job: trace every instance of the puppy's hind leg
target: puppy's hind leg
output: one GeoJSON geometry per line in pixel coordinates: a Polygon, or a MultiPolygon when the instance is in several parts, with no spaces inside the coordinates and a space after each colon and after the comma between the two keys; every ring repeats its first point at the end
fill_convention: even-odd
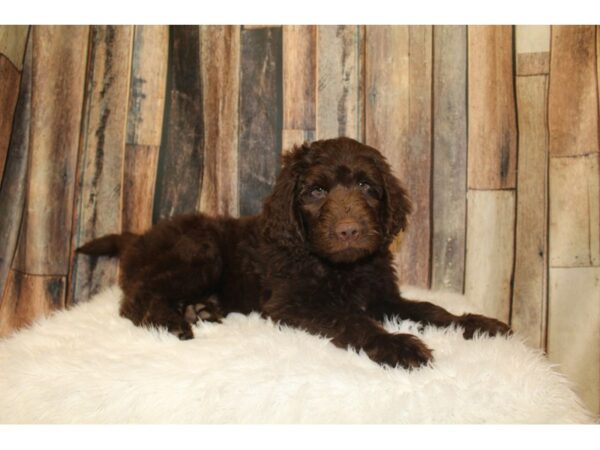
{"type": "MultiPolygon", "coordinates": [[[[138,277],[137,283],[129,283],[121,309],[121,315],[128,318],[138,325],[165,327],[182,340],[194,338],[191,325],[196,319],[189,314],[187,305],[202,302],[210,297],[216,290],[223,266],[222,258],[216,237],[207,230],[195,234],[191,232],[183,233],[170,237],[169,247],[136,272],[136,268],[132,266],[129,273],[138,277]]],[[[220,318],[217,314],[209,314],[208,318],[220,318]]]]}
{"type": "Polygon", "coordinates": [[[137,297],[132,299],[126,298],[121,305],[120,314],[124,317],[128,318],[136,325],[140,326],[163,327],[176,336],[181,340],[193,339],[194,336],[190,324],[182,315],[179,311],[163,298],[152,293],[146,292],[140,292],[137,297]]]}

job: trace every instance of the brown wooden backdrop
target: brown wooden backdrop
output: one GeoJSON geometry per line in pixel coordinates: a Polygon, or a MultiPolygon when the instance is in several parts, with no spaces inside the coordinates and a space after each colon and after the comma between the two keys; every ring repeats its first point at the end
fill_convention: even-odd
{"type": "Polygon", "coordinates": [[[116,279],[115,261],[75,257],[73,249],[90,238],[120,230],[142,231],[161,218],[189,210],[236,215],[256,213],[275,180],[281,151],[304,140],[347,135],[382,149],[408,188],[417,207],[396,256],[402,282],[468,294],[474,310],[509,321],[515,330],[561,366],[591,409],[600,410],[600,230],[598,90],[600,31],[592,26],[4,26],[0,30],[0,336],[47,312],[83,301],[116,279]]]}

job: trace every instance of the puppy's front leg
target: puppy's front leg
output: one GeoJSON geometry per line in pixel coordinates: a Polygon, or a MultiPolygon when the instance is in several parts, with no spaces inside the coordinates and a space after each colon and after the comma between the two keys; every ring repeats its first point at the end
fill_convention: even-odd
{"type": "Polygon", "coordinates": [[[362,349],[372,360],[380,364],[392,366],[400,365],[405,368],[414,368],[427,364],[432,358],[431,350],[420,340],[415,336],[408,334],[390,334],[376,321],[359,311],[346,313],[324,307],[306,306],[302,302],[286,301],[279,301],[276,296],[264,306],[263,311],[274,320],[284,324],[306,330],[312,334],[325,336],[331,338],[331,342],[342,349],[351,346],[357,350],[362,349]]]}
{"type": "Polygon", "coordinates": [[[388,299],[375,301],[368,306],[368,313],[378,320],[382,320],[386,316],[397,316],[402,319],[408,319],[428,325],[433,325],[439,327],[445,327],[453,325],[461,326],[464,330],[463,337],[470,340],[476,332],[486,333],[492,336],[499,334],[510,334],[511,330],[506,324],[498,320],[480,315],[474,314],[464,314],[460,316],[453,315],[444,309],[438,306],[428,302],[412,301],[401,298],[399,295],[394,295],[388,299]]]}

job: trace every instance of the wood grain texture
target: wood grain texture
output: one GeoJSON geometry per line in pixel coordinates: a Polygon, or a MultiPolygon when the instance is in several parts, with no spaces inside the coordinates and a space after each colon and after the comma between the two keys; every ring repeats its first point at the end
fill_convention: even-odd
{"type": "Polygon", "coordinates": [[[396,172],[403,161],[402,156],[403,151],[408,145],[409,109],[409,28],[405,26],[367,26],[365,33],[365,142],[379,149],[388,159],[396,172]]]}
{"type": "Polygon", "coordinates": [[[582,155],[599,151],[598,104],[598,95],[596,57],[596,26],[552,26],[552,50],[550,74],[549,103],[550,156],[567,156],[582,155]]]}
{"type": "Polygon", "coordinates": [[[316,126],[317,70],[317,26],[282,26],[282,56],[283,97],[282,150],[287,150],[306,141],[314,141],[316,126]]]}
{"type": "Polygon", "coordinates": [[[430,205],[431,127],[432,27],[413,26],[409,27],[385,26],[368,26],[366,32],[365,87],[367,95],[365,114],[366,122],[366,143],[379,149],[387,157],[396,174],[405,185],[413,203],[414,211],[397,257],[399,277],[402,283],[427,287],[429,283],[430,237],[430,205]]]}
{"type": "Polygon", "coordinates": [[[574,388],[589,409],[596,414],[600,413],[600,347],[598,343],[600,339],[600,268],[596,267],[580,268],[550,268],[548,340],[548,357],[550,361],[559,365],[559,370],[567,376],[574,384],[574,388]]]}
{"type": "Polygon", "coordinates": [[[517,193],[517,217],[516,222],[515,265],[511,318],[512,328],[527,340],[530,345],[543,349],[545,345],[547,305],[547,274],[548,252],[547,246],[548,196],[547,179],[548,155],[547,102],[548,81],[546,75],[517,78],[517,94],[519,137],[519,143],[517,193]]]}
{"type": "Polygon", "coordinates": [[[249,215],[258,213],[262,208],[263,200],[272,190],[278,172],[282,142],[282,31],[280,27],[268,27],[270,28],[242,29],[241,38],[240,123],[238,164],[240,215],[249,215]]]}
{"type": "Polygon", "coordinates": [[[0,306],[0,337],[7,336],[11,332],[29,325],[37,318],[47,315],[55,310],[65,308],[66,276],[49,276],[25,274],[12,269],[9,274],[3,300],[0,306]]]}
{"type": "Polygon", "coordinates": [[[168,53],[168,41],[169,35],[168,26],[155,26],[137,25],[134,30],[128,115],[127,130],[127,144],[133,145],[160,146],[163,120],[166,84],[168,53]]]}
{"type": "Polygon", "coordinates": [[[30,274],[51,275],[66,275],[69,268],[69,251],[77,159],[80,133],[80,125],[83,97],[88,31],[87,26],[35,26],[32,32],[32,87],[29,150],[29,163],[26,193],[26,209],[19,239],[18,254],[13,264],[14,268],[30,274]]]}
{"type": "Polygon", "coordinates": [[[166,85],[168,41],[168,26],[136,26],[134,30],[131,69],[131,76],[129,88],[129,105],[127,117],[126,145],[123,178],[123,205],[122,230],[141,232],[151,227],[159,149],[161,141],[166,85]]]}
{"type": "Polygon", "coordinates": [[[468,102],[468,187],[472,189],[499,189],[514,188],[516,183],[517,132],[513,77],[512,26],[468,26],[468,87],[469,91],[468,102]]]}
{"type": "MultiPolygon", "coordinates": [[[[80,190],[74,222],[73,249],[90,240],[106,234],[120,232],[122,223],[122,186],[127,120],[127,110],[122,106],[127,103],[131,68],[133,33],[133,26],[93,26],[91,31],[85,107],[83,118],[82,152],[78,174],[80,190]]],[[[95,258],[76,254],[73,261],[71,289],[68,294],[68,304],[84,301],[100,290],[116,282],[118,262],[110,258],[95,258]]]]}
{"type": "Polygon", "coordinates": [[[283,85],[283,129],[296,130],[315,130],[316,77],[317,59],[316,51],[317,45],[317,26],[291,25],[282,27],[282,51],[283,57],[282,61],[283,85]]]}
{"type": "Polygon", "coordinates": [[[13,125],[13,121],[19,90],[19,85],[21,76],[19,72],[13,65],[4,55],[0,55],[0,184],[2,181],[9,143],[13,125]]]}
{"type": "Polygon", "coordinates": [[[26,25],[0,25],[0,54],[1,54],[7,57],[18,71],[22,71],[24,54],[27,43],[28,32],[30,27],[26,25]]]}
{"type": "Polygon", "coordinates": [[[202,112],[203,98],[200,59],[200,30],[198,26],[170,26],[168,74],[166,108],[157,179],[156,195],[153,218],[154,222],[174,215],[193,211],[198,203],[200,190],[202,186],[204,133],[204,125],[202,112]]]}
{"type": "Polygon", "coordinates": [[[1,302],[6,280],[14,257],[24,209],[27,180],[27,170],[29,146],[29,138],[31,103],[32,63],[32,39],[30,39],[27,46],[16,109],[14,117],[14,122],[5,169],[5,175],[0,186],[0,242],[3,242],[0,246],[0,302],[1,302]]]}
{"type": "Polygon", "coordinates": [[[527,76],[545,74],[549,74],[550,60],[550,25],[519,25],[515,26],[516,54],[516,74],[520,76],[527,76]]]}
{"type": "Polygon", "coordinates": [[[431,285],[432,289],[463,293],[464,287],[466,224],[466,182],[467,160],[467,26],[434,26],[433,31],[434,40],[433,55],[433,141],[432,194],[432,266],[431,285]]]}
{"type": "Polygon", "coordinates": [[[127,144],[125,149],[124,172],[122,189],[123,193],[122,210],[122,230],[137,233],[141,233],[152,227],[153,197],[154,199],[156,172],[160,147],[157,146],[127,144]]]}
{"type": "Polygon", "coordinates": [[[360,140],[363,136],[363,113],[364,105],[362,91],[362,80],[364,37],[364,27],[345,25],[338,26],[325,25],[318,26],[317,39],[317,84],[318,88],[316,110],[316,139],[324,139],[345,136],[360,140]]]}
{"type": "Polygon", "coordinates": [[[238,171],[238,149],[240,74],[240,26],[201,26],[201,55],[202,83],[204,87],[203,104],[203,112],[205,133],[204,146],[204,165],[203,182],[198,209],[203,213],[235,216],[239,216],[239,195],[236,175],[238,171]]]}
{"type": "Polygon", "coordinates": [[[467,232],[465,293],[475,312],[499,319],[508,323],[509,318],[511,295],[511,281],[514,263],[514,232],[515,210],[515,193],[511,190],[497,190],[491,191],[469,190],[468,194],[467,217],[467,232]]]}
{"type": "Polygon", "coordinates": [[[409,67],[409,134],[405,160],[398,172],[408,191],[413,205],[412,224],[408,229],[399,256],[399,267],[402,274],[411,274],[404,279],[412,284],[426,288],[430,286],[431,230],[431,182],[432,148],[432,65],[433,34],[431,26],[410,26],[409,31],[410,44],[409,49],[410,58],[409,67]]]}
{"type": "Polygon", "coordinates": [[[283,129],[282,132],[282,151],[285,152],[291,150],[295,146],[303,144],[305,142],[311,142],[315,140],[315,135],[313,131],[299,130],[291,130],[283,129]]]}
{"type": "Polygon", "coordinates": [[[549,178],[550,202],[550,228],[549,255],[551,267],[577,267],[600,266],[600,221],[599,217],[600,193],[598,153],[582,156],[550,159],[549,178]]]}

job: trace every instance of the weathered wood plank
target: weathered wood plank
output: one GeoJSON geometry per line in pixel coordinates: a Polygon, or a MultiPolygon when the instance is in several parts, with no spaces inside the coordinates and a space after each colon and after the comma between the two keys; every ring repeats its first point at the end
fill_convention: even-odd
{"type": "Polygon", "coordinates": [[[295,145],[314,140],[316,127],[317,67],[317,26],[290,25],[282,27],[282,54],[283,98],[282,150],[287,151],[295,145]]]}
{"type": "Polygon", "coordinates": [[[169,33],[169,52],[165,122],[159,160],[156,193],[153,218],[154,222],[177,214],[194,211],[198,202],[202,184],[204,133],[204,125],[202,113],[203,99],[200,58],[200,26],[171,26],[169,33]]]}
{"type": "Polygon", "coordinates": [[[198,209],[204,213],[239,216],[239,202],[238,181],[235,175],[238,173],[238,147],[240,75],[240,26],[201,26],[201,54],[202,84],[204,88],[203,109],[205,135],[204,144],[204,169],[202,190],[198,209]]]}
{"type": "Polygon", "coordinates": [[[21,76],[19,72],[13,65],[4,55],[0,55],[0,184],[2,181],[13,124],[13,120],[19,92],[19,85],[21,76]]]}
{"type": "Polygon", "coordinates": [[[408,228],[399,257],[400,271],[411,276],[403,278],[411,284],[426,287],[430,287],[431,223],[431,182],[432,148],[432,65],[433,36],[431,26],[410,26],[409,31],[410,44],[409,49],[410,58],[409,69],[409,135],[404,164],[399,168],[399,173],[407,188],[413,202],[412,226],[408,228]]]}
{"type": "Polygon", "coordinates": [[[468,26],[468,148],[468,187],[474,189],[497,189],[514,188],[516,183],[516,151],[517,141],[516,118],[513,77],[512,26],[468,26]]]}
{"type": "MultiPolygon", "coordinates": [[[[120,232],[122,221],[122,185],[127,119],[127,112],[123,105],[127,103],[132,54],[133,26],[93,26],[91,33],[82,142],[82,150],[79,177],[80,189],[74,223],[76,228],[73,238],[73,249],[90,240],[106,234],[120,232]]],[[[100,290],[116,282],[117,261],[110,258],[95,258],[75,254],[71,273],[73,277],[68,294],[68,304],[84,301],[100,290]]]]}
{"type": "Polygon", "coordinates": [[[516,61],[516,74],[520,76],[527,76],[545,74],[549,74],[550,62],[550,25],[515,25],[516,49],[517,56],[516,61]]]}
{"type": "Polygon", "coordinates": [[[3,242],[0,246],[0,300],[4,289],[5,283],[12,263],[15,252],[24,209],[29,145],[29,137],[31,102],[32,64],[32,39],[30,39],[27,46],[14,120],[4,178],[0,187],[0,242],[3,242]]]}
{"type": "Polygon", "coordinates": [[[168,26],[136,26],[134,30],[127,122],[126,141],[123,182],[123,205],[122,230],[141,232],[151,227],[159,149],[161,141],[166,85],[168,41],[168,26]]]}
{"type": "Polygon", "coordinates": [[[169,35],[168,26],[155,26],[137,25],[134,30],[128,117],[127,128],[127,145],[160,146],[161,140],[166,85],[169,35]]]}
{"type": "Polygon", "coordinates": [[[467,121],[467,26],[433,26],[434,41],[433,84],[433,150],[432,241],[432,272],[431,288],[438,290],[444,290],[462,293],[464,289],[466,227],[467,121]]]}
{"type": "Polygon", "coordinates": [[[549,104],[550,156],[568,156],[581,155],[599,151],[598,134],[598,91],[596,69],[596,26],[552,26],[552,49],[550,75],[549,104]]]}
{"type": "Polygon", "coordinates": [[[26,25],[0,25],[0,53],[9,59],[18,71],[22,71],[24,54],[27,43],[28,32],[30,27],[26,25]]]}
{"type": "Polygon", "coordinates": [[[345,136],[361,140],[363,135],[363,99],[361,87],[362,83],[363,43],[364,38],[363,27],[346,25],[336,26],[325,25],[318,26],[317,37],[317,80],[318,90],[316,110],[316,139],[324,139],[345,136]]]}
{"type": "Polygon", "coordinates": [[[467,219],[467,232],[465,293],[475,312],[499,319],[508,323],[510,309],[511,283],[514,261],[514,241],[515,193],[511,190],[468,190],[467,219]]]}
{"type": "Polygon", "coordinates": [[[303,130],[291,130],[284,129],[282,132],[282,149],[284,152],[292,149],[294,145],[300,145],[305,142],[310,142],[314,140],[314,133],[303,130]]]}
{"type": "Polygon", "coordinates": [[[399,27],[395,26],[368,26],[366,33],[366,90],[367,94],[366,115],[366,142],[384,153],[398,176],[403,182],[413,203],[414,211],[397,257],[399,277],[402,283],[429,287],[430,237],[431,100],[432,66],[432,28],[428,26],[399,27]]]}
{"type": "Polygon", "coordinates": [[[71,231],[74,192],[84,86],[88,31],[87,26],[35,26],[32,32],[32,87],[29,150],[29,163],[26,193],[26,209],[20,234],[17,257],[13,263],[14,268],[29,274],[52,275],[66,275],[69,268],[69,247],[71,231]]]}
{"type": "Polygon", "coordinates": [[[155,188],[156,169],[158,162],[159,146],[135,145],[127,144],[125,149],[123,187],[123,205],[122,230],[137,233],[141,233],[150,228],[152,224],[153,201],[155,188]]]}
{"type": "Polygon", "coordinates": [[[515,257],[511,324],[514,330],[528,339],[529,344],[543,349],[545,344],[547,305],[547,274],[548,252],[547,248],[548,192],[547,183],[548,155],[547,104],[547,93],[548,85],[547,76],[517,77],[517,94],[519,137],[517,196],[517,207],[515,257]]]}
{"type": "Polygon", "coordinates": [[[408,146],[409,102],[409,30],[407,26],[367,26],[365,33],[365,142],[379,149],[388,159],[393,168],[397,171],[403,162],[402,154],[404,149],[408,146]]]}
{"type": "Polygon", "coordinates": [[[550,233],[549,251],[550,267],[575,267],[600,266],[600,222],[599,215],[600,195],[598,154],[590,154],[576,157],[556,158],[551,156],[549,169],[550,233]]]}
{"type": "Polygon", "coordinates": [[[240,215],[257,214],[261,209],[264,198],[271,192],[279,169],[279,163],[282,145],[282,31],[280,27],[243,29],[241,36],[240,129],[238,162],[240,198],[240,215]]]}
{"type": "Polygon", "coordinates": [[[283,51],[282,69],[283,73],[283,128],[289,130],[315,130],[316,122],[315,108],[316,100],[316,72],[317,60],[316,56],[317,38],[317,26],[291,25],[282,27],[283,51]]]}
{"type": "Polygon", "coordinates": [[[0,305],[0,337],[7,336],[13,331],[32,324],[34,320],[64,307],[66,276],[46,276],[25,274],[15,270],[11,270],[8,277],[3,301],[0,305]]]}
{"type": "Polygon", "coordinates": [[[548,356],[550,361],[559,364],[559,369],[575,384],[574,388],[591,412],[600,413],[600,347],[598,343],[600,339],[600,267],[595,267],[579,268],[550,268],[548,339],[548,356]]]}

